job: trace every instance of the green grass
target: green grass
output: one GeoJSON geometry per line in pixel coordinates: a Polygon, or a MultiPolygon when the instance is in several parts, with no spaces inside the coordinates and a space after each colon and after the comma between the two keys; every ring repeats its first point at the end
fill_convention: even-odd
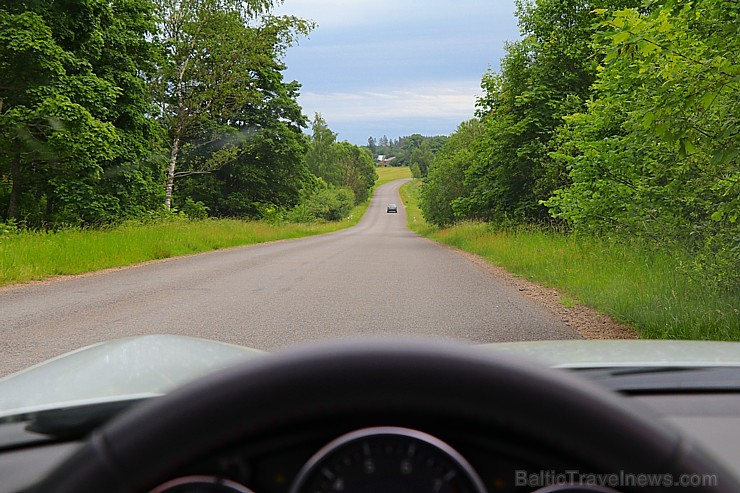
{"type": "Polygon", "coordinates": [[[377,167],[376,171],[378,175],[378,179],[376,183],[376,187],[398,179],[409,178],[413,177],[409,168],[410,167],[377,167]]]}
{"type": "Polygon", "coordinates": [[[166,221],[149,224],[129,223],[114,228],[99,230],[73,230],[57,232],[23,232],[0,238],[0,286],[48,278],[53,276],[84,273],[112,267],[130,265],[151,260],[173,257],[249,244],[321,234],[351,226],[358,223],[368,204],[361,204],[355,208],[349,218],[339,222],[316,224],[274,224],[226,219],[197,221],[181,220],[166,221]]]}
{"type": "MultiPolygon", "coordinates": [[[[266,222],[223,219],[212,219],[200,221],[174,220],[143,224],[133,222],[112,228],[96,230],[72,230],[56,232],[25,231],[0,237],[0,286],[44,279],[55,276],[85,273],[108,268],[232,247],[284,239],[296,238],[331,232],[355,225],[364,214],[369,204],[369,200],[356,206],[347,218],[337,222],[314,224],[275,224],[266,222]]],[[[379,179],[376,186],[401,178],[412,177],[408,167],[396,168],[377,168],[379,179]]]]}
{"type": "Polygon", "coordinates": [[[566,307],[571,308],[575,307],[582,304],[583,303],[579,300],[566,295],[562,295],[560,300],[560,304],[566,307]]]}
{"type": "Polygon", "coordinates": [[[406,208],[407,218],[407,226],[413,231],[425,236],[428,236],[437,229],[425,221],[418,203],[418,192],[422,182],[415,180],[403,185],[399,191],[400,196],[406,208]]]}
{"type": "Polygon", "coordinates": [[[465,223],[446,229],[437,229],[424,222],[416,201],[419,183],[412,182],[402,187],[402,197],[407,207],[409,226],[415,231],[430,238],[476,254],[516,274],[562,291],[562,304],[583,303],[634,327],[642,338],[721,340],[740,341],[740,306],[737,294],[712,290],[679,273],[679,256],[673,252],[654,250],[638,243],[618,243],[592,238],[579,238],[561,233],[533,228],[523,228],[501,231],[481,223],[465,223]]]}

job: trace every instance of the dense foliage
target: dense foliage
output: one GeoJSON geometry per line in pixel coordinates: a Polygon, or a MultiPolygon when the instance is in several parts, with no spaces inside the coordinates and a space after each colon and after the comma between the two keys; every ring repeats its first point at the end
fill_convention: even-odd
{"type": "Polygon", "coordinates": [[[376,159],[381,154],[387,158],[393,158],[391,166],[409,166],[417,177],[426,176],[428,168],[437,152],[442,148],[448,137],[444,136],[426,136],[416,133],[409,136],[401,137],[397,139],[390,139],[385,135],[378,139],[370,136],[366,147],[376,159]]]}
{"type": "MultiPolygon", "coordinates": [[[[345,202],[347,197],[351,197],[350,203],[358,204],[368,199],[377,178],[373,157],[367,149],[345,142],[336,142],[336,135],[329,127],[321,115],[316,114],[312,124],[312,133],[306,159],[309,170],[318,178],[317,184],[305,190],[311,202],[323,197],[323,201],[330,199],[332,195],[338,199],[340,203],[345,202]]],[[[326,212],[329,216],[333,214],[326,212]]]]}
{"type": "Polygon", "coordinates": [[[151,69],[154,50],[146,35],[155,28],[153,5],[143,0],[106,0],[72,1],[37,0],[32,2],[13,2],[0,9],[0,181],[0,203],[5,217],[24,221],[30,225],[97,222],[138,214],[155,206],[159,202],[162,190],[158,185],[162,170],[156,158],[161,129],[149,116],[150,108],[145,80],[138,74],[151,69]]]}
{"type": "Polygon", "coordinates": [[[692,253],[693,269],[724,285],[740,286],[740,170],[738,166],[738,131],[740,72],[737,58],[740,48],[737,38],[740,8],[736,2],[705,1],[689,2],[673,1],[645,16],[633,10],[597,11],[603,18],[598,45],[607,56],[594,88],[594,96],[586,111],[569,117],[561,130],[562,145],[555,158],[570,170],[571,185],[560,190],[547,203],[555,216],[565,219],[577,229],[609,234],[646,237],[659,244],[677,245],[692,253]]]}
{"type": "Polygon", "coordinates": [[[320,146],[302,133],[309,123],[297,102],[300,84],[283,80],[285,50],[314,27],[311,22],[290,16],[274,16],[271,9],[281,0],[35,0],[0,6],[0,220],[33,228],[98,225],[133,218],[163,214],[162,210],[179,210],[192,217],[223,216],[251,218],[282,217],[294,209],[293,218],[335,220],[347,215],[355,203],[365,200],[376,179],[371,154],[363,148],[332,141],[329,161],[317,165],[315,147],[320,146]],[[329,167],[336,176],[323,176],[321,167],[329,167]]]}
{"type": "Polygon", "coordinates": [[[478,118],[461,123],[437,155],[437,164],[430,167],[420,199],[425,218],[436,225],[445,226],[452,224],[456,219],[455,206],[459,198],[469,196],[471,191],[465,177],[478,152],[485,129],[478,118]]]}
{"type": "MultiPolygon", "coordinates": [[[[479,115],[486,130],[482,137],[483,143],[475,161],[467,172],[470,193],[457,201],[455,208],[459,216],[496,221],[548,221],[548,210],[539,202],[550,197],[553,191],[564,183],[564,172],[553,165],[550,153],[553,149],[553,135],[562,122],[562,117],[583,109],[596,74],[599,55],[592,50],[593,16],[590,10],[592,3],[581,0],[541,0],[536,3],[520,1],[516,4],[523,39],[507,45],[500,73],[487,73],[482,84],[485,94],[478,102],[479,115]]],[[[630,0],[611,0],[611,4],[624,3],[630,0]]]]}
{"type": "Polygon", "coordinates": [[[627,0],[588,2],[581,0],[518,1],[522,40],[509,45],[499,73],[487,73],[483,79],[484,96],[479,100],[479,123],[468,122],[460,127],[437,156],[421,193],[425,218],[440,226],[465,218],[508,223],[556,221],[579,232],[615,238],[639,237],[648,242],[686,255],[685,272],[696,274],[714,285],[736,290],[740,284],[740,230],[737,219],[740,208],[740,179],[737,124],[740,75],[737,58],[740,48],[737,35],[739,3],[720,0],[673,1],[640,3],[627,0]]]}
{"type": "MultiPolygon", "coordinates": [[[[218,187],[228,189],[227,197],[220,197],[227,205],[208,204],[213,208],[231,215],[254,213],[248,202],[262,202],[265,197],[253,197],[242,183],[223,183],[224,179],[233,175],[243,179],[243,173],[234,173],[235,168],[252,168],[255,161],[269,162],[282,169],[277,171],[267,170],[267,166],[258,166],[257,174],[297,175],[272,180],[268,177],[246,178],[250,185],[259,180],[275,183],[286,179],[301,182],[302,170],[286,170],[284,156],[292,153],[282,144],[277,156],[263,155],[270,148],[259,141],[276,141],[285,136],[300,148],[291,154],[301,155],[301,139],[288,135],[291,131],[299,135],[306,122],[296,102],[297,86],[283,83],[281,56],[297,35],[308,33],[312,27],[311,23],[291,17],[276,17],[265,15],[274,4],[274,0],[156,0],[160,25],[156,39],[166,55],[153,77],[152,86],[159,117],[168,134],[169,161],[167,175],[165,206],[170,207],[176,177],[206,174],[232,163],[230,171],[217,177],[218,187]]],[[[295,199],[295,192],[279,190],[274,197],[275,203],[286,204],[295,199]]],[[[301,161],[294,159],[287,163],[289,167],[301,161]]]]}

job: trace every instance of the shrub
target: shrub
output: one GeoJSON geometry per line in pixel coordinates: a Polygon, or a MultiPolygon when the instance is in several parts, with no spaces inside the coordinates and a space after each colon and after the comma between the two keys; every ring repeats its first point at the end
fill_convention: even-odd
{"type": "Polygon", "coordinates": [[[318,188],[312,193],[300,204],[294,208],[288,216],[289,221],[296,222],[338,221],[348,216],[354,206],[355,200],[355,196],[351,189],[344,187],[335,187],[327,184],[327,186],[318,188]]]}
{"type": "Polygon", "coordinates": [[[196,219],[196,220],[208,218],[208,213],[209,209],[203,202],[199,201],[195,201],[191,198],[187,197],[184,204],[180,208],[183,213],[190,219],[196,219]]]}

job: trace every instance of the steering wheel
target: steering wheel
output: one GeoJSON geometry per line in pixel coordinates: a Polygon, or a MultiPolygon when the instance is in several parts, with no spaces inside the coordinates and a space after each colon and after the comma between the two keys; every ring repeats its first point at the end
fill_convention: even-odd
{"type": "Polygon", "coordinates": [[[350,342],[332,343],[275,353],[211,375],[129,410],[92,434],[84,446],[41,483],[37,491],[61,493],[110,492],[145,492],[171,476],[178,468],[210,452],[283,431],[360,416],[371,418],[377,423],[390,424],[413,416],[448,423],[464,423],[491,437],[502,431],[577,458],[596,471],[673,474],[692,473],[717,475],[717,486],[692,491],[740,492],[740,486],[733,477],[672,429],[637,410],[623,399],[574,376],[507,355],[444,342],[358,340],[350,342]]]}

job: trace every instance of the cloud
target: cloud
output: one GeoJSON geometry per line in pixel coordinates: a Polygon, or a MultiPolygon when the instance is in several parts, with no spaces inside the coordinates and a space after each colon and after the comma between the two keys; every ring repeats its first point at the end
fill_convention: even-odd
{"type": "Polygon", "coordinates": [[[287,0],[277,13],[295,15],[317,21],[318,27],[310,36],[288,51],[286,78],[302,83],[300,102],[306,115],[312,117],[315,111],[321,113],[335,132],[355,143],[366,141],[368,135],[402,136],[417,132],[428,135],[451,133],[459,123],[474,116],[476,96],[480,94],[480,78],[488,68],[497,69],[505,41],[518,38],[513,0],[287,0]]]}
{"type": "Polygon", "coordinates": [[[377,0],[373,1],[351,0],[288,0],[275,11],[280,14],[288,14],[312,20],[318,23],[321,28],[349,27],[353,25],[367,24],[368,19],[377,18],[379,14],[391,8],[393,2],[388,0],[377,0]]]}
{"type": "Polygon", "coordinates": [[[514,0],[406,0],[402,1],[394,0],[287,0],[275,10],[276,13],[294,15],[315,21],[321,29],[353,29],[358,26],[372,26],[378,30],[392,26],[427,26],[443,24],[466,24],[485,23],[493,27],[504,18],[511,18],[514,8],[514,0]]]}
{"type": "Polygon", "coordinates": [[[465,82],[417,85],[355,92],[304,93],[299,99],[305,111],[311,115],[315,112],[321,112],[329,122],[351,122],[417,118],[444,118],[455,117],[461,120],[472,117],[475,109],[476,96],[480,94],[479,81],[463,81],[465,82]]]}
{"type": "Polygon", "coordinates": [[[475,93],[481,77],[488,68],[497,69],[499,60],[503,55],[504,40],[516,38],[516,24],[513,18],[513,0],[480,1],[476,0],[416,0],[399,2],[395,0],[287,0],[281,10],[315,17],[320,27],[309,37],[288,51],[286,78],[298,80],[303,86],[304,102],[315,100],[321,95],[330,103],[335,96],[371,91],[367,88],[384,87],[383,94],[390,93],[384,88],[396,85],[393,94],[403,92],[403,88],[423,85],[425,81],[436,81],[435,87],[447,87],[456,80],[476,80],[475,84],[467,84],[475,93]],[[327,23],[323,20],[337,17],[337,22],[327,23]]]}

